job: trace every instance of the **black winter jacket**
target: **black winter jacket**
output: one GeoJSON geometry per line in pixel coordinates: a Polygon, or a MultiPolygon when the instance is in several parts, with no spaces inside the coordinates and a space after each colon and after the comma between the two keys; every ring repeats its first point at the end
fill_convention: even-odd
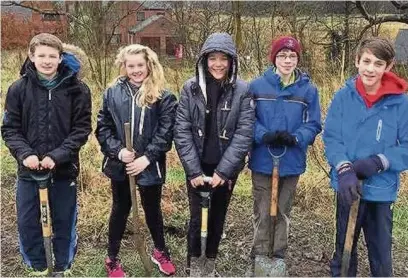
{"type": "Polygon", "coordinates": [[[121,149],[126,147],[125,138],[124,123],[130,122],[133,117],[133,148],[139,156],[145,155],[150,162],[149,166],[141,173],[137,177],[137,184],[143,186],[157,185],[165,183],[166,166],[166,152],[171,149],[175,116],[177,105],[176,97],[168,91],[164,91],[161,98],[152,105],[143,109],[136,105],[131,89],[125,78],[120,78],[116,84],[106,90],[103,97],[103,106],[98,115],[96,134],[98,140],[101,146],[101,150],[105,157],[103,161],[102,170],[110,179],[122,181],[126,178],[125,164],[118,159],[118,155],[121,149]],[[134,112],[132,118],[132,103],[134,112]]]}
{"type": "Polygon", "coordinates": [[[40,160],[46,156],[52,158],[56,164],[53,174],[53,179],[75,179],[79,172],[79,150],[86,142],[91,130],[91,95],[88,87],[76,77],[77,73],[62,62],[59,67],[60,82],[53,89],[49,90],[41,85],[34,64],[28,59],[21,70],[22,77],[10,86],[6,97],[5,110],[1,132],[6,145],[18,163],[18,177],[24,179],[30,179],[29,171],[22,163],[25,158],[31,155],[37,155],[40,160]]]}
{"type": "Polygon", "coordinates": [[[202,48],[196,69],[196,77],[189,79],[184,85],[181,94],[177,111],[174,138],[177,151],[189,180],[203,174],[201,166],[205,134],[206,96],[206,87],[203,66],[207,54],[214,51],[221,51],[233,58],[229,74],[229,81],[224,85],[225,91],[220,97],[217,109],[217,126],[219,137],[219,146],[222,157],[215,171],[225,180],[234,180],[245,165],[245,157],[250,149],[253,137],[253,128],[255,117],[251,96],[248,90],[248,83],[236,78],[237,70],[237,57],[234,44],[230,36],[224,33],[215,33],[208,38],[202,48]]]}

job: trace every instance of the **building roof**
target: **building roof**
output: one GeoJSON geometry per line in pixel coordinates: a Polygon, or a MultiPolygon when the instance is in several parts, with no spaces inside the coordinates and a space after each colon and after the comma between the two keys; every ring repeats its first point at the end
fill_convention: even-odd
{"type": "Polygon", "coordinates": [[[162,15],[154,15],[150,17],[141,22],[134,26],[129,29],[129,33],[136,33],[141,31],[148,26],[154,22],[155,22],[161,18],[165,16],[162,15]]]}
{"type": "Polygon", "coordinates": [[[396,59],[397,63],[406,64],[408,64],[408,29],[400,29],[397,35],[395,43],[396,57],[396,59]]]}
{"type": "Polygon", "coordinates": [[[30,16],[32,15],[32,11],[30,9],[19,6],[10,5],[7,5],[7,2],[2,2],[5,4],[1,6],[1,12],[2,14],[6,13],[19,14],[26,16],[30,16]]]}
{"type": "Polygon", "coordinates": [[[171,4],[166,1],[152,1],[146,0],[148,1],[143,1],[142,4],[145,9],[160,10],[166,10],[171,8],[171,4]]]}

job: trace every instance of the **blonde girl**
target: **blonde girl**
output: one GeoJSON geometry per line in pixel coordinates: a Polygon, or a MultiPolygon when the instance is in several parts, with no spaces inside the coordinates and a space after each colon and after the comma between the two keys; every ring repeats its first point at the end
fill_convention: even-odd
{"type": "Polygon", "coordinates": [[[166,153],[171,147],[176,107],[176,97],[164,88],[165,80],[163,70],[156,53],[146,46],[134,44],[120,49],[115,62],[120,68],[120,75],[112,85],[104,92],[103,101],[103,106],[98,115],[96,135],[104,155],[102,170],[111,180],[113,203],[109,223],[108,255],[105,260],[105,266],[109,277],[124,277],[125,273],[118,257],[119,250],[131,206],[131,202],[128,175],[135,179],[138,187],[147,225],[155,246],[151,256],[152,261],[158,265],[160,271],[167,275],[175,274],[175,268],[169,257],[164,238],[162,213],[160,206],[162,187],[165,180],[165,167],[166,153]],[[129,151],[125,148],[124,123],[131,122],[131,139],[134,151],[129,151]]]}

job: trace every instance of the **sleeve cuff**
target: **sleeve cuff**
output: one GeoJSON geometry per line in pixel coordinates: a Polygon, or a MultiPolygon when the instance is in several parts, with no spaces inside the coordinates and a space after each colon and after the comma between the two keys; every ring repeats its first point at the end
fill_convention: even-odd
{"type": "Polygon", "coordinates": [[[144,153],[144,156],[150,161],[148,162],[156,161],[156,160],[151,152],[148,151],[144,153]]]}
{"type": "Polygon", "coordinates": [[[122,161],[122,157],[123,151],[126,149],[122,148],[122,150],[121,148],[117,156],[120,161],[122,161]]]}
{"type": "Polygon", "coordinates": [[[345,164],[353,164],[349,161],[340,161],[335,167],[337,171],[345,164]]]}
{"type": "Polygon", "coordinates": [[[202,171],[201,173],[197,174],[193,174],[192,176],[188,177],[188,180],[191,181],[191,180],[203,175],[202,171]]]}
{"type": "Polygon", "coordinates": [[[303,141],[303,136],[300,132],[296,132],[292,134],[295,138],[296,142],[296,145],[303,147],[305,147],[303,143],[304,139],[303,141]]]}
{"type": "Polygon", "coordinates": [[[229,180],[228,179],[226,176],[216,169],[214,172],[219,176],[225,181],[229,180]]]}
{"type": "Polygon", "coordinates": [[[388,159],[386,158],[384,154],[378,154],[377,156],[379,157],[384,168],[384,171],[388,170],[390,167],[390,163],[388,159]]]}
{"type": "Polygon", "coordinates": [[[27,152],[26,152],[19,156],[19,159],[21,163],[28,157],[32,155],[37,155],[35,152],[31,151],[27,152]]]}

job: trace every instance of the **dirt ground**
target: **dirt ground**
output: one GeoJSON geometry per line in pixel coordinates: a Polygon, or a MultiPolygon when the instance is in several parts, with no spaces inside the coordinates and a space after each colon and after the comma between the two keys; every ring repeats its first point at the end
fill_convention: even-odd
{"type": "MultiPolygon", "coordinates": [[[[323,217],[305,210],[297,205],[295,205],[292,212],[292,217],[287,258],[289,276],[329,276],[329,262],[333,249],[333,238],[334,227],[333,216],[329,213],[323,217]]],[[[236,194],[232,200],[225,228],[225,237],[221,243],[217,265],[218,272],[223,276],[245,276],[249,262],[249,255],[252,238],[252,200],[247,196],[240,196],[236,194]]],[[[25,272],[22,267],[18,246],[15,215],[14,210],[14,189],[3,187],[1,199],[2,203],[1,250],[1,276],[23,276],[25,272]]],[[[165,192],[166,197],[165,204],[170,202],[173,207],[183,208],[181,212],[173,212],[169,215],[165,214],[166,230],[166,240],[172,253],[172,257],[178,269],[177,276],[186,276],[185,269],[186,222],[188,218],[187,204],[184,191],[179,194],[169,194],[165,192]]],[[[103,263],[103,258],[106,251],[106,225],[100,228],[99,236],[80,237],[77,255],[73,270],[74,276],[104,276],[103,263]]],[[[397,242],[393,242],[394,276],[408,276],[408,252],[397,242]]],[[[362,237],[361,236],[359,249],[360,259],[359,276],[370,276],[369,267],[362,237]]],[[[123,257],[134,253],[131,242],[131,231],[127,229],[121,252],[123,257]]],[[[133,264],[130,260],[122,260],[132,276],[143,274],[137,270],[129,270],[133,267],[137,268],[137,263],[133,264]]],[[[159,275],[156,271],[155,276],[159,275]]]]}

